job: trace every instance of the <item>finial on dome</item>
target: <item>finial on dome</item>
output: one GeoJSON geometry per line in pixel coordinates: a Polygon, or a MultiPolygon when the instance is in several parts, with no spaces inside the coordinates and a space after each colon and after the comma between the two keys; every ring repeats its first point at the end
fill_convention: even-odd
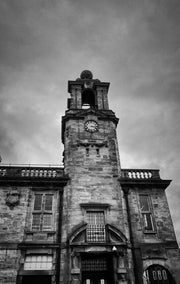
{"type": "Polygon", "coordinates": [[[85,70],[81,72],[80,77],[82,79],[92,79],[93,77],[93,76],[92,72],[88,70],[85,70]]]}

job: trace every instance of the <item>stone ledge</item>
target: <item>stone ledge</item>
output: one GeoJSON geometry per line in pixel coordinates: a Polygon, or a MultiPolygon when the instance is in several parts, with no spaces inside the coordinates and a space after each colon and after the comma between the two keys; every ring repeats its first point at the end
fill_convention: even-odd
{"type": "Polygon", "coordinates": [[[78,268],[73,268],[75,269],[71,269],[71,274],[80,274],[80,269],[78,268]]]}
{"type": "Polygon", "coordinates": [[[118,268],[117,271],[117,273],[125,273],[123,274],[127,273],[127,272],[126,268],[118,268]]]}

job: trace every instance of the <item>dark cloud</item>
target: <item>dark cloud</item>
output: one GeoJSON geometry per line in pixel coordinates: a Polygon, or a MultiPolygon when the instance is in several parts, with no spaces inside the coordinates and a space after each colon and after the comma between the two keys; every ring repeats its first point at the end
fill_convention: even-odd
{"type": "Polygon", "coordinates": [[[118,136],[122,167],[147,167],[160,168],[162,178],[172,178],[173,182],[167,191],[170,205],[178,239],[180,239],[180,225],[177,220],[180,213],[178,203],[180,199],[178,189],[180,184],[179,173],[179,153],[180,137],[179,133],[180,117],[179,111],[180,41],[180,4],[179,0],[111,0],[90,1],[54,0],[34,0],[30,1],[22,0],[0,0],[0,7],[0,150],[4,163],[60,163],[63,147],[60,142],[60,118],[66,109],[67,89],[67,80],[76,79],[83,69],[90,69],[94,73],[94,77],[111,83],[109,94],[110,107],[115,111],[120,120],[118,128],[118,136]]]}

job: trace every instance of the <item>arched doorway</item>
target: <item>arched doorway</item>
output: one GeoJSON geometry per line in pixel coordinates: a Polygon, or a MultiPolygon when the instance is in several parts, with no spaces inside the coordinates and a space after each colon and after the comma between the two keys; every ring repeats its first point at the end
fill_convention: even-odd
{"type": "Polygon", "coordinates": [[[144,284],[175,284],[175,282],[172,277],[169,271],[164,267],[160,265],[151,265],[144,271],[143,278],[144,284]]]}

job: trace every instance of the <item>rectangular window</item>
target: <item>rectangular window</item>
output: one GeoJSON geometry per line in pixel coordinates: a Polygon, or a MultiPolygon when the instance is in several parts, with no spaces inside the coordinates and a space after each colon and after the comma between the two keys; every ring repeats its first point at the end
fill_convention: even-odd
{"type": "Polygon", "coordinates": [[[51,194],[46,194],[45,197],[45,206],[44,204],[45,211],[52,211],[52,207],[53,195],[52,194],[50,195],[51,194]]]}
{"type": "Polygon", "coordinates": [[[33,213],[32,225],[32,229],[35,230],[40,230],[41,218],[41,214],[37,214],[33,213]]]}
{"type": "Polygon", "coordinates": [[[152,212],[151,212],[149,196],[147,195],[139,195],[140,208],[143,221],[144,229],[146,231],[154,231],[154,229],[152,217],[152,212]]]}
{"type": "Polygon", "coordinates": [[[34,195],[34,204],[33,208],[32,225],[32,230],[38,231],[47,230],[52,230],[53,228],[53,194],[39,194],[39,193],[34,195]]]}
{"type": "Polygon", "coordinates": [[[105,228],[105,222],[104,211],[87,211],[87,224],[88,222],[87,229],[87,242],[104,242],[106,241],[105,228]]]}
{"type": "Polygon", "coordinates": [[[34,206],[34,210],[36,211],[40,211],[42,208],[42,200],[43,194],[35,194],[34,206]]]}
{"type": "Polygon", "coordinates": [[[28,255],[30,256],[26,256],[24,266],[24,270],[51,270],[52,268],[52,255],[28,255]]]}

